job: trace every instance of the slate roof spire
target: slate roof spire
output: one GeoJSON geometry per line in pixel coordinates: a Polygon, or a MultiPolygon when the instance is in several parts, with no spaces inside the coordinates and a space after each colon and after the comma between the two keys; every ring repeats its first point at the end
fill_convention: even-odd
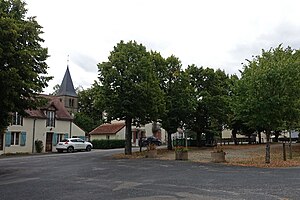
{"type": "Polygon", "coordinates": [[[67,68],[59,90],[57,96],[68,96],[77,97],[76,91],[75,91],[74,87],[70,73],[69,68],[69,67],[67,64],[67,68]]]}

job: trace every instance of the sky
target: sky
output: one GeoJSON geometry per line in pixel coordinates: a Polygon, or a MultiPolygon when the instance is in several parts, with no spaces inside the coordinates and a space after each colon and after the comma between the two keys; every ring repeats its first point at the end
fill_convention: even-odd
{"type": "Polygon", "coordinates": [[[43,28],[44,33],[40,36],[45,40],[43,46],[48,48],[49,57],[47,63],[49,67],[48,74],[54,77],[49,83],[49,87],[43,92],[48,93],[53,92],[53,86],[61,83],[67,66],[69,54],[69,68],[75,87],[89,88],[98,76],[98,69],[97,64],[108,60],[109,55],[115,45],[122,40],[126,42],[133,40],[143,44],[149,50],[159,51],[164,58],[174,55],[180,59],[184,68],[192,64],[199,66],[224,69],[227,74],[239,74],[245,59],[251,59],[253,55],[260,55],[262,49],[269,49],[283,43],[284,48],[288,46],[298,50],[300,46],[300,1],[293,0],[187,0],[25,0],[27,4],[28,15],[37,17],[37,21],[43,28]]]}

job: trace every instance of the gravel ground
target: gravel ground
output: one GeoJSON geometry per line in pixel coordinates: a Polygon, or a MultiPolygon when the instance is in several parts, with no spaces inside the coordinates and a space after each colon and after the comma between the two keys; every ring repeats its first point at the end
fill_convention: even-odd
{"type": "MultiPolygon", "coordinates": [[[[293,155],[293,160],[283,161],[282,157],[282,144],[275,143],[277,144],[271,144],[271,164],[266,165],[264,161],[265,155],[265,144],[260,144],[250,145],[246,144],[242,145],[226,145],[220,146],[226,154],[226,164],[239,165],[247,166],[268,167],[283,167],[300,166],[300,143],[292,143],[293,155]]],[[[206,163],[211,162],[211,157],[210,153],[215,149],[212,147],[204,147],[202,148],[191,148],[189,151],[189,161],[194,162],[206,163]]],[[[166,160],[174,160],[175,155],[173,151],[167,151],[159,155],[159,159],[166,160]]],[[[287,159],[289,156],[288,145],[286,145],[287,159]]]]}

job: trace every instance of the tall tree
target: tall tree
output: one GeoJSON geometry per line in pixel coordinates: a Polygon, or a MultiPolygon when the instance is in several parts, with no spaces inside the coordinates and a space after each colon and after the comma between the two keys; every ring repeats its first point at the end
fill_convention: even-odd
{"type": "Polygon", "coordinates": [[[196,97],[197,104],[194,110],[193,117],[193,121],[190,125],[190,128],[197,133],[197,139],[198,145],[200,145],[202,133],[205,133],[207,142],[212,142],[215,135],[220,136],[223,126],[228,123],[229,105],[229,97],[230,93],[229,78],[224,71],[218,70],[214,71],[214,69],[208,68],[199,67],[192,65],[188,67],[187,71],[190,77],[191,84],[194,88],[196,94],[195,99],[196,97]]]}
{"type": "Polygon", "coordinates": [[[289,129],[295,124],[299,122],[300,116],[300,78],[300,63],[299,50],[294,50],[289,47],[284,49],[280,44],[278,47],[267,51],[263,50],[261,55],[254,57],[253,60],[248,60],[244,67],[241,78],[237,83],[237,94],[235,100],[235,110],[238,118],[247,123],[248,126],[255,129],[258,127],[266,132],[267,137],[266,152],[266,163],[270,163],[270,146],[269,142],[271,131],[275,131],[284,128],[289,129]]]}
{"type": "Polygon", "coordinates": [[[133,41],[126,43],[122,41],[116,45],[108,58],[108,61],[98,64],[99,72],[99,79],[102,86],[104,107],[110,119],[125,119],[126,128],[125,139],[126,137],[125,154],[131,154],[131,141],[132,137],[131,126],[133,121],[144,122],[153,120],[156,121],[160,112],[164,112],[165,107],[164,102],[163,93],[159,86],[159,81],[155,72],[154,71],[154,66],[150,54],[143,45],[133,41]]]}
{"type": "Polygon", "coordinates": [[[91,131],[102,123],[103,123],[103,119],[102,115],[104,110],[103,108],[102,99],[102,93],[100,85],[96,82],[95,82],[92,87],[87,89],[78,91],[78,111],[75,115],[74,120],[74,122],[84,130],[87,132],[91,131]]]}
{"type": "Polygon", "coordinates": [[[24,110],[36,106],[38,101],[37,93],[42,93],[43,88],[47,87],[47,82],[52,78],[47,76],[47,69],[46,58],[48,57],[47,52],[47,48],[43,48],[40,44],[44,41],[39,35],[43,33],[42,28],[37,22],[34,17],[27,17],[27,11],[25,7],[25,2],[20,0],[2,0],[0,3],[0,91],[1,95],[0,108],[0,134],[9,124],[9,112],[18,112],[25,115],[24,110]]]}
{"type": "Polygon", "coordinates": [[[165,60],[165,65],[164,69],[159,70],[160,76],[160,85],[163,90],[165,94],[166,102],[166,112],[161,116],[162,121],[162,125],[166,130],[168,134],[168,149],[172,149],[172,141],[171,134],[176,132],[178,127],[183,128],[191,119],[191,115],[195,106],[194,95],[194,90],[190,84],[189,77],[187,73],[181,69],[181,62],[176,56],[172,55],[165,60]]]}

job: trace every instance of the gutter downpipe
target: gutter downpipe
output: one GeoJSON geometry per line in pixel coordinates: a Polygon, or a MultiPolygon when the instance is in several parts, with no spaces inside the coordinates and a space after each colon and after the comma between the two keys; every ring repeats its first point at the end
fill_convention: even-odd
{"type": "Polygon", "coordinates": [[[32,153],[34,153],[35,141],[35,127],[36,123],[36,119],[35,117],[33,124],[33,133],[32,146],[32,153]]]}
{"type": "Polygon", "coordinates": [[[72,138],[72,119],[70,122],[70,138],[72,138]]]}

